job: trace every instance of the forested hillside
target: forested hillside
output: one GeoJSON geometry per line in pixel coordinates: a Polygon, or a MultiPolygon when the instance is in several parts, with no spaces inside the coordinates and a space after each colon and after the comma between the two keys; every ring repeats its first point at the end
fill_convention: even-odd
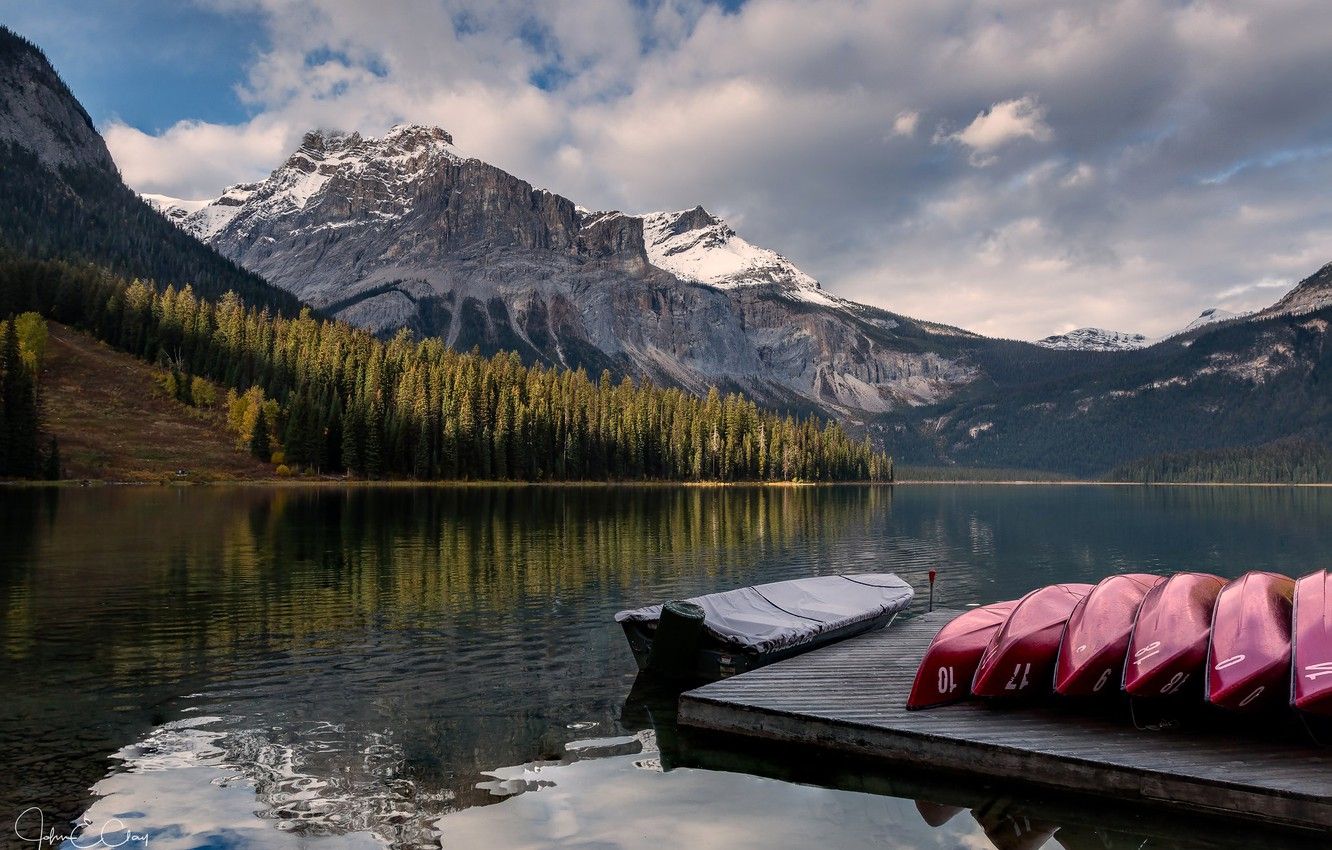
{"type": "Polygon", "coordinates": [[[1332,451],[1326,443],[1292,438],[1263,445],[1216,450],[1175,453],[1140,460],[1119,466],[1106,477],[1111,480],[1150,483],[1276,483],[1299,484],[1332,482],[1332,451]]]}
{"type": "Polygon", "coordinates": [[[219,297],[228,290],[239,292],[247,302],[293,316],[299,308],[299,300],[246,271],[178,229],[124,185],[104,143],[86,112],[35,45],[0,25],[0,247],[33,258],[90,261],[123,275],[155,281],[159,287],[190,282],[204,297],[219,297]]]}
{"type": "Polygon", "coordinates": [[[1097,368],[1054,378],[1036,368],[1006,386],[978,384],[945,403],[886,416],[880,431],[902,463],[1008,467],[1062,471],[1075,476],[1099,477],[1138,458],[1258,446],[1292,438],[1326,445],[1332,436],[1332,396],[1327,387],[1332,368],[1332,346],[1327,343],[1332,307],[1305,313],[1260,317],[1209,328],[1141,350],[1098,354],[1097,368]]]}
{"type": "Polygon", "coordinates": [[[840,425],[763,414],[745,397],[712,392],[705,398],[628,381],[592,380],[583,372],[523,366],[515,353],[488,357],[451,351],[437,339],[414,342],[405,331],[387,342],[340,322],[318,320],[306,312],[292,319],[249,307],[232,292],[215,302],[197,297],[191,289],[159,291],[138,281],[129,282],[94,266],[11,258],[0,260],[0,314],[29,310],[86,331],[113,346],[169,368],[176,395],[189,402],[198,376],[231,390],[227,406],[255,454],[267,459],[275,450],[288,468],[434,479],[535,480],[653,479],[672,480],[877,480],[891,477],[891,462],[865,442],[852,441],[840,425]]]}

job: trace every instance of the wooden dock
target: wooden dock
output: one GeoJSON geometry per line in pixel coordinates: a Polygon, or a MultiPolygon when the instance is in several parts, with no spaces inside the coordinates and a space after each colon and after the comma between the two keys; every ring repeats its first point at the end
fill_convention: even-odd
{"type": "Polygon", "coordinates": [[[936,771],[950,771],[1071,791],[1164,805],[1199,813],[1229,815],[1297,828],[1332,829],[1332,750],[1212,732],[1138,731],[1129,723],[1036,707],[994,710],[974,702],[909,713],[904,706],[917,666],[930,640],[956,612],[936,611],[882,630],[682,694],[678,722],[690,727],[830,749],[936,771]]]}

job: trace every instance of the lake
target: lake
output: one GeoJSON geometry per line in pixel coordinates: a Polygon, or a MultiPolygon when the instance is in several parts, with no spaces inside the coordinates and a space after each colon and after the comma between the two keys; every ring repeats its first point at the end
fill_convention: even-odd
{"type": "MultiPolygon", "coordinates": [[[[1254,846],[1245,829],[977,785],[973,788],[827,758],[764,752],[681,736],[669,716],[671,701],[635,685],[635,666],[612,615],[619,609],[763,581],[846,571],[895,570],[923,592],[928,568],[940,570],[936,603],[955,606],[1000,600],[1054,581],[1095,581],[1114,572],[1201,569],[1231,577],[1251,568],[1298,573],[1332,566],[1332,490],[1297,488],[901,485],[829,487],[281,487],[0,489],[0,679],[5,691],[0,707],[0,820],[10,843],[9,821],[38,806],[46,829],[67,832],[74,817],[109,827],[127,847],[672,847],[1010,847],[1254,846]],[[943,822],[937,803],[959,801],[973,809],[943,822]]],[[[38,831],[35,809],[19,825],[25,837],[38,831]]]]}

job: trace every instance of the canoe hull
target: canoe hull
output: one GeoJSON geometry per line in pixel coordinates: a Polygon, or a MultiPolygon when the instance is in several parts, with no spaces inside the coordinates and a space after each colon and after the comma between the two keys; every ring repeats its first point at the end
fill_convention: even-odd
{"type": "Polygon", "coordinates": [[[1217,597],[1212,623],[1207,670],[1206,700],[1211,704],[1230,711],[1254,713],[1284,706],[1289,700],[1288,685],[1290,681],[1292,608],[1295,582],[1288,577],[1268,572],[1250,572],[1227,584],[1217,597]]]}
{"type": "Polygon", "coordinates": [[[1054,667],[1063,630],[1074,608],[1094,587],[1088,584],[1057,584],[1036,590],[1023,597],[1005,623],[992,637],[983,654],[972,682],[972,693],[978,697],[1009,699],[1034,697],[1049,693],[1052,688],[1054,667]]]}
{"type": "Polygon", "coordinates": [[[1151,698],[1181,695],[1195,689],[1200,683],[1207,655],[1212,617],[1216,599],[1226,582],[1217,576],[1199,573],[1178,573],[1153,587],[1146,596],[1137,614],[1124,669],[1123,689],[1133,697],[1151,698]]]}
{"type": "Polygon", "coordinates": [[[1103,579],[1075,608],[1062,635],[1055,668],[1054,691],[1063,697],[1105,696],[1119,693],[1125,659],[1136,616],[1148,592],[1165,578],[1148,574],[1120,574],[1103,579]]]}
{"type": "Polygon", "coordinates": [[[1332,717],[1332,619],[1332,572],[1320,571],[1299,579],[1296,583],[1293,606],[1291,693],[1291,705],[1300,711],[1324,717],[1332,717]]]}
{"type": "Polygon", "coordinates": [[[995,632],[999,630],[1017,605],[1017,599],[984,606],[964,612],[944,626],[930,644],[918,669],[907,703],[908,710],[917,710],[956,702],[970,696],[970,686],[981,657],[995,632]]]}

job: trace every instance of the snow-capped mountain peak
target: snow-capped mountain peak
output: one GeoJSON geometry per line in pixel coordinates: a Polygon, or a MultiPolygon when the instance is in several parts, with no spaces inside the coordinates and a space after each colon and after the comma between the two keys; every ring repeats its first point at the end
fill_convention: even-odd
{"type": "Polygon", "coordinates": [[[365,176],[378,176],[383,190],[370,200],[370,214],[386,220],[397,219],[409,211],[402,203],[406,193],[394,190],[411,183],[442,162],[456,162],[461,159],[454,149],[451,135],[440,128],[414,124],[395,125],[382,138],[364,137],[358,133],[335,130],[317,130],[306,133],[297,149],[284,164],[262,181],[228,187],[220,198],[185,217],[182,226],[202,240],[212,239],[244,212],[246,216],[257,220],[268,220],[305,209],[308,203],[335,181],[365,185],[365,176]]]}
{"type": "Polygon", "coordinates": [[[775,251],[753,245],[741,237],[722,220],[710,214],[701,205],[688,210],[650,213],[642,216],[645,248],[650,263],[681,278],[722,289],[769,284],[774,284],[798,298],[830,306],[836,304],[836,300],[823,291],[817,281],[775,251]]]}
{"type": "Polygon", "coordinates": [[[1036,341],[1036,345],[1053,349],[1087,351],[1121,351],[1139,349],[1147,346],[1152,341],[1142,334],[1135,334],[1097,328],[1087,327],[1078,329],[1062,334],[1049,336],[1036,341]]]}
{"type": "Polygon", "coordinates": [[[1248,315],[1247,313],[1237,313],[1214,307],[1205,310],[1196,318],[1174,335],[1191,332],[1205,326],[1238,318],[1248,315]]]}
{"type": "Polygon", "coordinates": [[[155,193],[140,193],[140,198],[177,226],[183,228],[185,220],[192,214],[207,206],[211,201],[205,199],[201,200],[183,199],[155,193]]]}

